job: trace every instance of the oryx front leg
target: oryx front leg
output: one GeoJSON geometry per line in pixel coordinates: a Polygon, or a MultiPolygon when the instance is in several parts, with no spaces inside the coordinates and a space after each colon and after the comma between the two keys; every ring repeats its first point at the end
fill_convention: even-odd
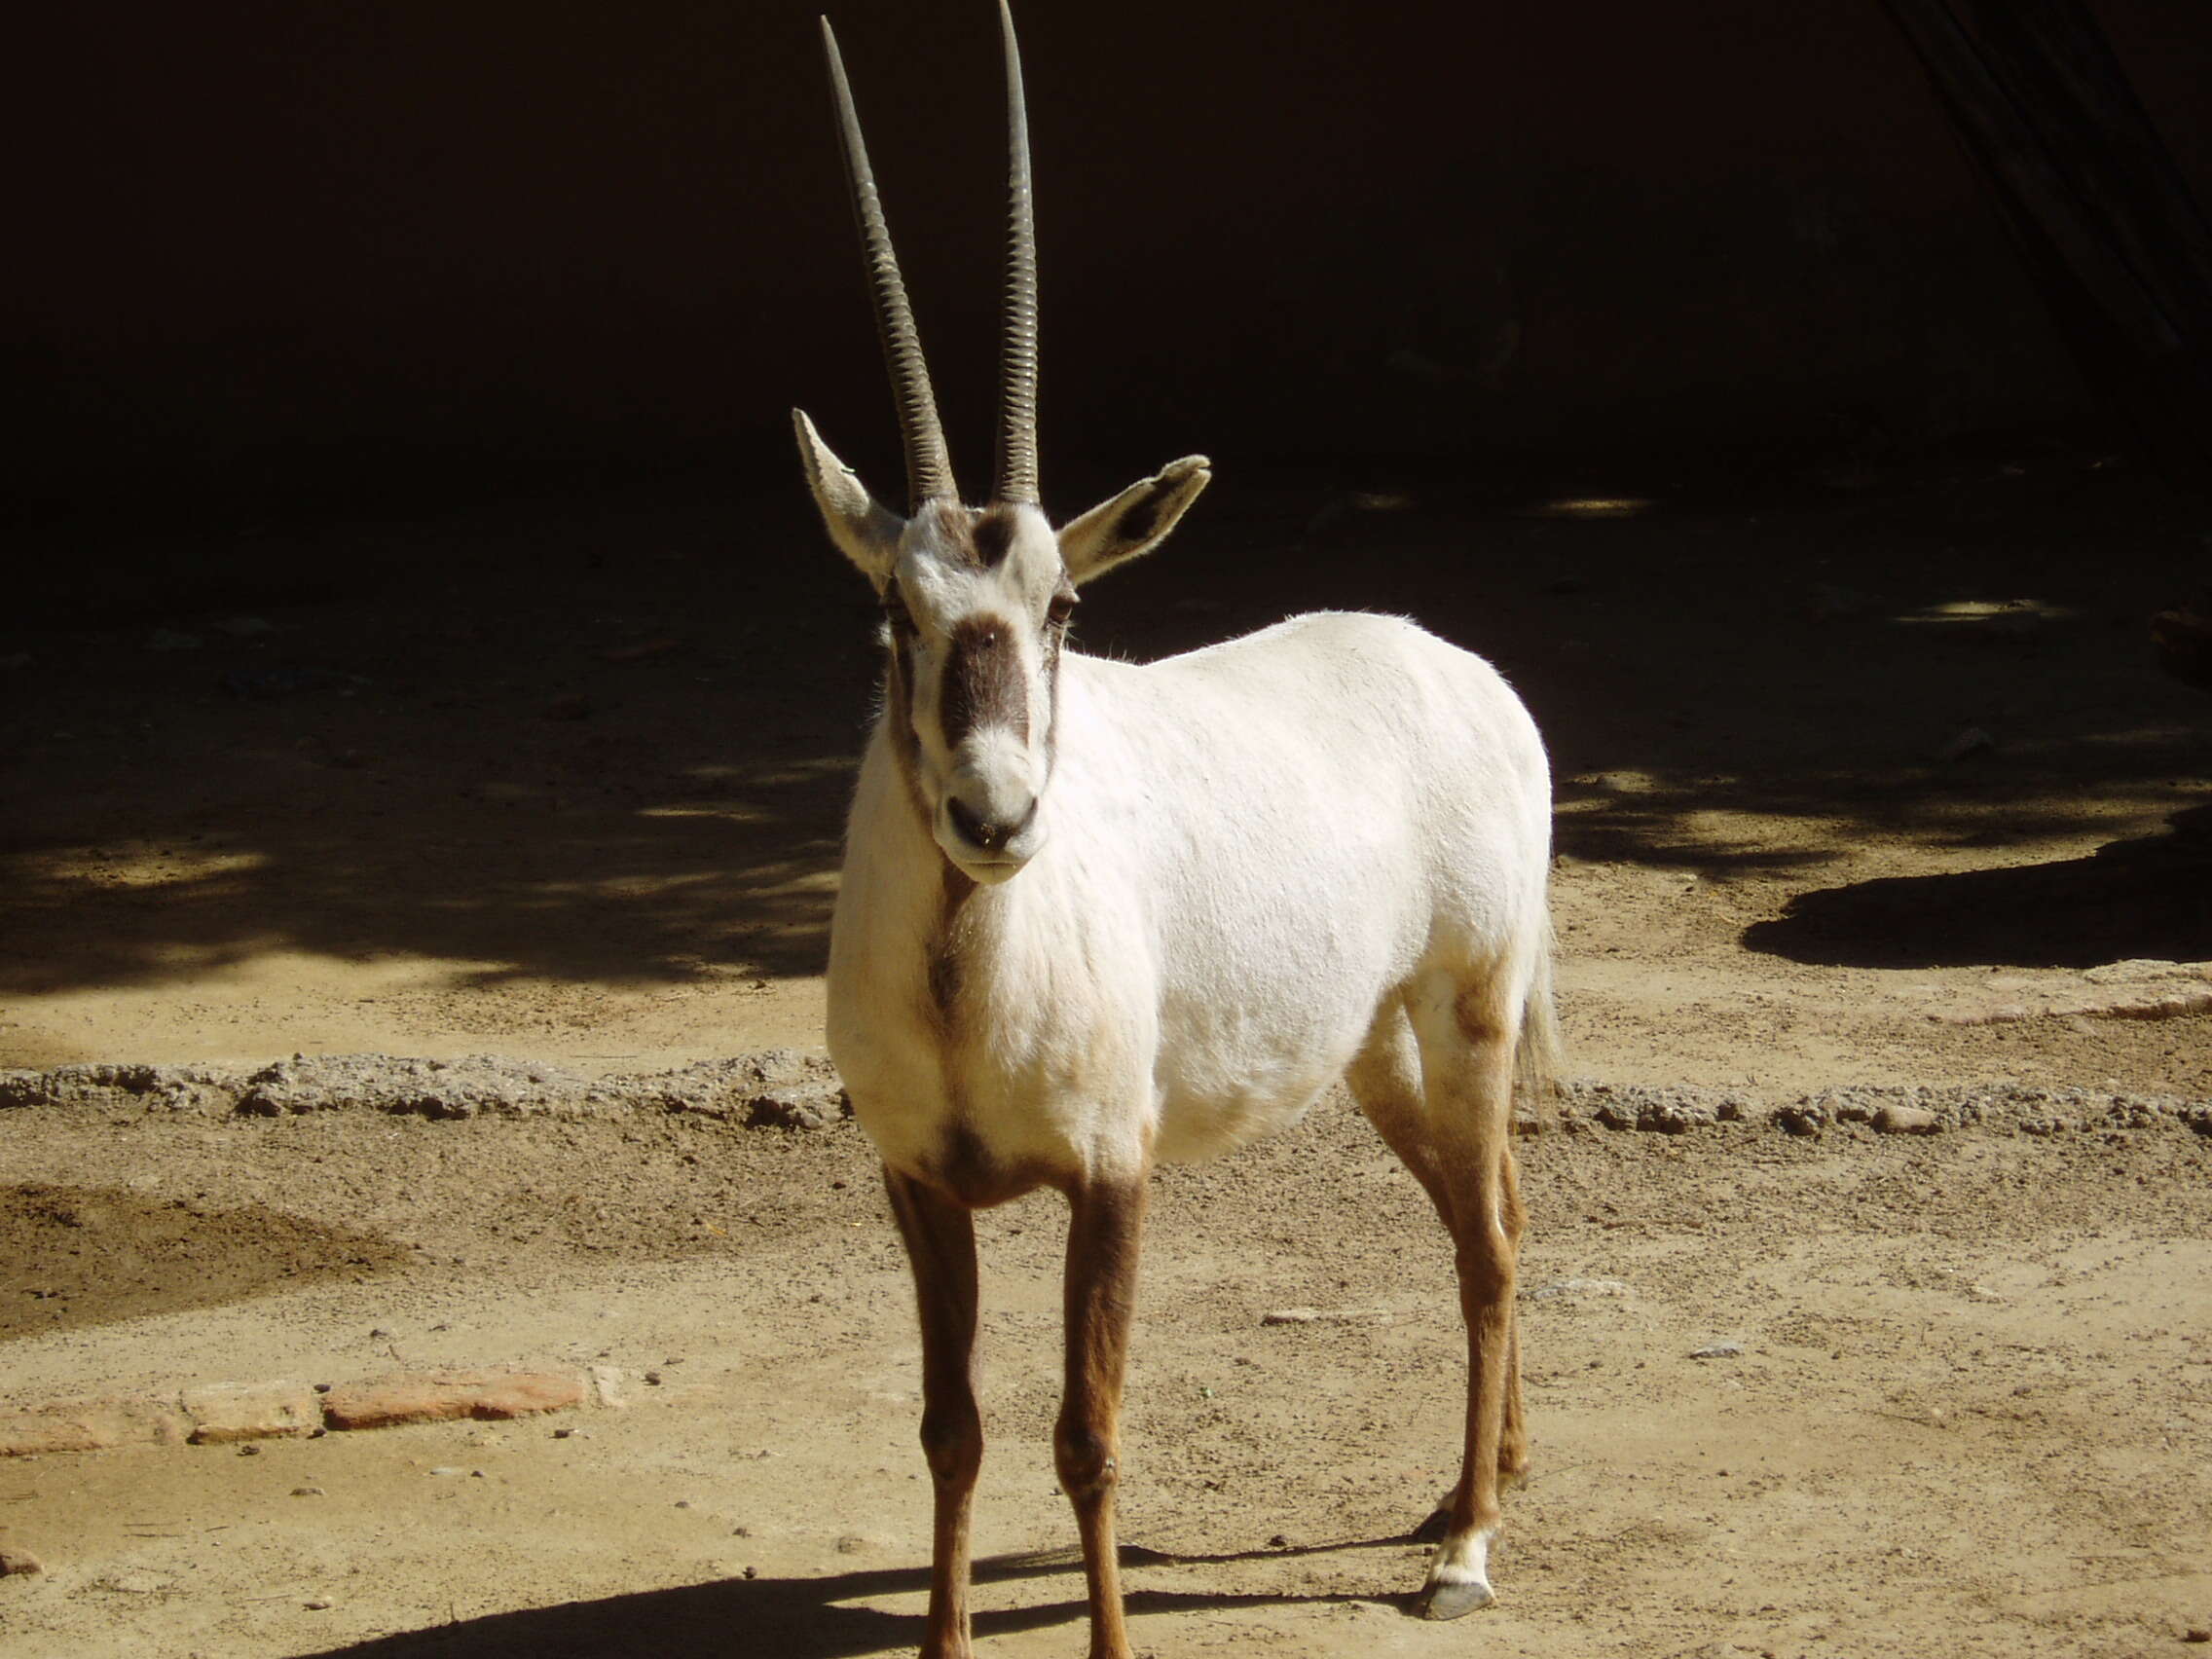
{"type": "Polygon", "coordinates": [[[1417,1605],[1423,1617],[1449,1620],[1494,1601],[1489,1571],[1489,1550],[1500,1525],[1500,1474],[1525,1468],[1528,1452],[1519,1409],[1514,1299],[1518,1250],[1524,1222],[1509,1144],[1513,1063],[1519,1024],[1517,1003],[1503,998],[1495,982],[1482,982],[1418,1001],[1412,1013],[1420,1048],[1428,1122],[1439,1181],[1448,1198],[1440,1205],[1454,1237],[1460,1305],[1468,1345],[1466,1421],[1461,1472],[1447,1504],[1446,1530],[1417,1605]]]}
{"type": "Polygon", "coordinates": [[[1071,1214],[1065,1284],[1066,1386],[1054,1440],[1057,1474],[1076,1514],[1086,1568],[1093,1659],[1129,1659],[1119,1576],[1115,1519],[1120,1416],[1146,1192],[1143,1174],[1128,1179],[1092,1179],[1070,1191],[1071,1214]]]}
{"type": "Polygon", "coordinates": [[[885,1183],[915,1280],[922,1337],[924,1404],[920,1437],[935,1488],[932,1579],[923,1659],[970,1659],[970,1513],[983,1444],[974,1373],[978,1294],[973,1216],[966,1208],[927,1186],[887,1168],[885,1183]]]}

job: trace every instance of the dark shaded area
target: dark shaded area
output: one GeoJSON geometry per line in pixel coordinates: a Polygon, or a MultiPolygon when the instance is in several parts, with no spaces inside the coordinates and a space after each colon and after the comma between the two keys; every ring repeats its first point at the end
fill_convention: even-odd
{"type": "Polygon", "coordinates": [[[549,974],[620,982],[694,976],[712,963],[770,976],[819,972],[845,806],[872,695],[874,608],[864,586],[825,548],[801,499],[702,506],[608,500],[526,503],[435,521],[275,527],[255,544],[275,590],[260,592],[248,571],[212,606],[194,594],[188,571],[147,582],[141,607],[6,636],[33,660],[0,705],[0,766],[16,801],[0,833],[12,924],[0,985],[19,992],[203,974],[278,944],[361,960],[399,950],[484,964],[483,976],[549,974]],[[294,572],[343,590],[319,596],[291,585],[294,572]]]}
{"type": "MultiPolygon", "coordinates": [[[[88,607],[63,626],[1,625],[0,786],[10,804],[0,830],[0,991],[180,980],[280,948],[370,961],[391,952],[469,964],[481,982],[536,976],[643,985],[821,970],[847,795],[874,696],[877,609],[864,582],[826,545],[796,484],[778,496],[558,499],[433,519],[280,525],[251,543],[252,571],[217,604],[196,599],[188,568],[146,582],[128,610],[88,607]]],[[[1399,611],[1497,661],[1532,705],[1555,758],[1564,852],[1589,859],[1816,883],[1835,845],[1716,830],[1708,814],[1770,815],[1940,851],[2095,832],[2115,811],[2167,812],[2201,795],[2212,773],[2201,698],[2156,675],[2134,597],[2199,545],[2196,509],[2099,451],[2024,435],[2003,449],[1897,461],[1829,482],[1788,472],[1730,481],[1659,469],[1553,473],[1551,497],[1513,496],[1419,463],[1258,477],[1228,467],[1171,544],[1086,592],[1078,646],[1150,659],[1325,606],[1399,611]],[[1967,729],[1992,746],[1955,760],[1939,756],[1967,729]],[[1581,517],[1587,501],[1642,504],[1581,517]]]]}
{"type": "Polygon", "coordinates": [[[157,1198],[127,1191],[33,1184],[0,1189],[0,1341],[227,1303],[335,1277],[362,1279],[407,1259],[405,1247],[383,1235],[318,1223],[253,1204],[227,1206],[189,1199],[157,1198]]]}
{"type": "MultiPolygon", "coordinates": [[[[1904,441],[2073,408],[2072,375],[1906,49],[1871,0],[1467,10],[1298,0],[1268,15],[1137,0],[1114,7],[1023,10],[1043,257],[1045,490],[1055,511],[1074,508],[1072,457],[1118,457],[1128,473],[1196,449],[1236,465],[1297,457],[1904,441]]],[[[548,488],[786,475],[793,403],[884,490],[897,454],[832,137],[811,0],[560,9],[492,0],[332,8],[248,0],[217,8],[51,9],[19,42],[12,253],[0,327],[0,407],[14,511],[192,524],[239,503],[351,517],[548,488]]],[[[1002,158],[993,11],[983,0],[849,0],[837,17],[960,463],[978,476],[990,409],[1002,158]]],[[[2212,20],[2194,0],[2104,0],[2115,48],[2188,178],[2205,176],[2212,20]]]]}
{"type": "MultiPolygon", "coordinates": [[[[571,1659],[637,1653],[720,1652],[776,1659],[841,1659],[911,1649],[925,1623],[919,1614],[894,1614],[849,1604],[872,1597],[926,1594],[930,1580],[927,1567],[858,1571],[806,1579],[740,1579],[483,1617],[324,1650],[325,1659],[446,1659],[450,1656],[571,1659]]],[[[978,1560],[973,1573],[978,1587],[1060,1574],[1073,1579],[1074,1600],[1019,1609],[978,1609],[973,1619],[978,1642],[1025,1631],[1083,1623],[1082,1567],[1071,1554],[978,1560]]],[[[1187,1610],[1372,1601],[1373,1596],[1190,1593],[1132,1588],[1124,1602],[1140,1644],[1146,1616],[1187,1610]]],[[[1405,1538],[1386,1538],[1191,1557],[1125,1545],[1120,1554],[1124,1570],[1318,1555],[1405,1543],[1405,1538]]]]}
{"type": "Polygon", "coordinates": [[[2201,493],[2212,489],[2212,230],[2089,8],[2081,0],[2011,0],[1970,8],[1971,33],[1946,0],[1887,0],[1890,11],[1913,45],[2082,375],[2171,478],[2201,493]]]}
{"type": "Polygon", "coordinates": [[[1751,949],[1819,965],[1888,968],[1997,965],[2080,968],[2134,958],[2191,961],[2212,960],[2212,807],[2177,815],[2170,833],[2109,843],[2092,856],[2034,865],[1874,881],[1800,894],[1781,918],[1746,929],[1743,941],[1751,949]]]}

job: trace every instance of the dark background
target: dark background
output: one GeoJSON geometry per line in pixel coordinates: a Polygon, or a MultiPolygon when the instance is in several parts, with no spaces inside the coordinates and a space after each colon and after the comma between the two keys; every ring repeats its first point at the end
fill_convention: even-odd
{"type": "MultiPolygon", "coordinates": [[[[1035,133],[1044,272],[1046,491],[1054,511],[1191,449],[1252,469],[1421,456],[1475,472],[1529,454],[1734,455],[1793,446],[1904,446],[2081,415],[2085,398],[1908,50],[1874,0],[1593,0],[1578,6],[1030,4],[1020,10],[1035,133]]],[[[0,336],[18,522],[409,508],[427,500],[682,481],[743,491],[795,488],[785,412],[800,402],[882,492],[897,490],[897,450],[837,160],[811,0],[608,5],[281,3],[78,9],[18,42],[15,191],[0,336]]],[[[1004,142],[994,10],[982,0],[840,0],[840,31],[968,488],[981,489],[991,384],[1004,142]]],[[[2105,0],[2099,14],[2184,170],[2205,195],[2212,13],[2197,0],[2105,0]]]]}

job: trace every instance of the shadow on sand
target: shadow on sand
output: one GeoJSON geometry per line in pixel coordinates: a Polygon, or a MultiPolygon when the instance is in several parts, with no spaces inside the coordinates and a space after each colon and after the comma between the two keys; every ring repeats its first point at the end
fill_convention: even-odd
{"type": "MultiPolygon", "coordinates": [[[[618,1655],[710,1652],[772,1659],[843,1659],[914,1650],[924,1629],[920,1613],[894,1613],[856,1604],[871,1598],[926,1595],[930,1572],[918,1567],[857,1571],[817,1578],[731,1580],[490,1615],[326,1650],[315,1659],[611,1659],[618,1655]]],[[[1334,1594],[1206,1594],[1138,1589],[1127,1592],[1124,1606],[1134,1622],[1157,1614],[1260,1606],[1372,1603],[1376,1598],[1334,1594]]],[[[1121,1553],[1124,1568],[1211,1566],[1406,1544],[1410,1538],[1394,1537],[1210,1555],[1176,1555],[1126,1545],[1121,1553]]],[[[973,1621],[978,1641],[1084,1621],[1085,1602],[1075,1599],[1014,1609],[977,1611],[973,1621]]],[[[979,1587],[1065,1573],[1081,1582],[1081,1564],[1070,1551],[988,1559],[975,1564],[975,1581],[979,1587]]]]}
{"type": "Polygon", "coordinates": [[[1986,965],[2079,968],[2132,958],[2212,960],[2212,806],[2176,813],[2166,833],[2113,842],[2084,857],[2036,865],[1871,881],[1798,895],[1782,917],[1747,928],[1742,941],[1753,950],[1816,965],[1904,969],[1986,965]]]}

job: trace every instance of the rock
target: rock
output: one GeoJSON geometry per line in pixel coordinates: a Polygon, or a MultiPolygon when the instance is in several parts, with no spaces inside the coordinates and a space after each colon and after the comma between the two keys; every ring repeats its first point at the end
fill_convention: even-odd
{"type": "Polygon", "coordinates": [[[1747,1110],[1747,1100],[1740,1093],[1686,1086],[1617,1085],[1583,1081],[1567,1084],[1563,1089],[1563,1117],[1571,1118],[1572,1112],[1586,1113],[1604,1126],[1618,1130],[1677,1133],[1722,1122],[1743,1121],[1747,1110]]]}
{"type": "Polygon", "coordinates": [[[1936,759],[1947,762],[1954,762],[1977,754],[1993,751],[1996,747],[1996,740],[1983,728],[1969,726],[1958,732],[1936,753],[1936,759]]]}
{"type": "Polygon", "coordinates": [[[1691,1351],[1689,1357],[1700,1360],[1741,1357],[1745,1351],[1744,1345],[1736,1342],[1723,1342],[1707,1346],[1691,1351]]]}
{"type": "Polygon", "coordinates": [[[0,1456],[40,1455],[103,1450],[133,1444],[182,1444],[190,1427],[186,1415],[172,1403],[151,1400],[61,1402],[34,1412],[0,1418],[0,1456]]]}
{"type": "Polygon", "coordinates": [[[706,1060],[660,1074],[606,1079],[604,1087],[636,1089],[645,1100],[667,1109],[743,1123],[749,1127],[824,1128],[846,1114],[841,1083],[825,1054],[778,1048],[728,1059],[706,1060]]]}
{"type": "Polygon", "coordinates": [[[1942,1126],[1941,1121],[1936,1113],[1925,1108],[1887,1104],[1876,1110],[1871,1123],[1879,1132],[1897,1134],[1932,1134],[1939,1132],[1942,1126]]]}
{"type": "Polygon", "coordinates": [[[618,1074],[598,1080],[557,1065],[485,1054],[434,1060],[379,1053],[292,1056],[253,1071],[218,1067],[84,1063],[45,1070],[0,1069],[0,1107],[50,1106],[106,1111],[163,1108],[214,1115],[239,1112],[275,1117],[331,1110],[360,1110],[441,1119],[510,1117],[604,1118],[635,1111],[694,1112],[757,1126],[819,1129],[850,1114],[839,1079],[825,1053],[775,1048],[647,1074],[618,1074]]]}
{"type": "Polygon", "coordinates": [[[2140,983],[2149,981],[2212,979],[2212,963],[2176,961],[2161,959],[2127,959],[2083,970],[2080,977],[2086,982],[2097,985],[2140,983]]]}
{"type": "Polygon", "coordinates": [[[310,1383],[285,1381],[255,1384],[218,1383],[189,1389],[182,1395],[182,1408],[193,1424],[188,1438],[194,1445],[216,1444],[280,1437],[304,1437],[321,1432],[323,1425],[320,1398],[310,1383]]]}
{"type": "Polygon", "coordinates": [[[332,1599],[325,1597],[315,1597],[306,1600],[303,1604],[304,1608],[308,1610],[329,1610],[336,1604],[332,1599]]]}
{"type": "Polygon", "coordinates": [[[411,1375],[333,1387],[322,1399],[324,1422],[332,1429],[350,1430],[460,1419],[503,1419],[583,1406],[588,1389],[581,1372],[466,1372],[411,1375]]]}
{"type": "Polygon", "coordinates": [[[29,1551],[18,1548],[0,1548],[0,1577],[36,1574],[45,1571],[43,1562],[29,1551]]]}
{"type": "Polygon", "coordinates": [[[314,1497],[326,1495],[324,1488],[311,1485],[298,1487],[292,1490],[290,1495],[297,1497],[314,1497]]]}
{"type": "Polygon", "coordinates": [[[592,1081],[559,1066],[516,1061],[494,1055],[473,1055],[452,1060],[407,1058],[372,1053],[317,1056],[296,1055],[253,1073],[237,1109],[246,1113],[275,1116],[351,1108],[441,1119],[550,1115],[588,1116],[592,1081]]]}
{"type": "Polygon", "coordinates": [[[749,1127],[776,1126],[802,1129],[818,1129],[828,1126],[838,1115],[840,1091],[832,1088],[819,1088],[812,1089],[783,1088],[762,1093],[750,1102],[746,1123],[749,1127]]]}

